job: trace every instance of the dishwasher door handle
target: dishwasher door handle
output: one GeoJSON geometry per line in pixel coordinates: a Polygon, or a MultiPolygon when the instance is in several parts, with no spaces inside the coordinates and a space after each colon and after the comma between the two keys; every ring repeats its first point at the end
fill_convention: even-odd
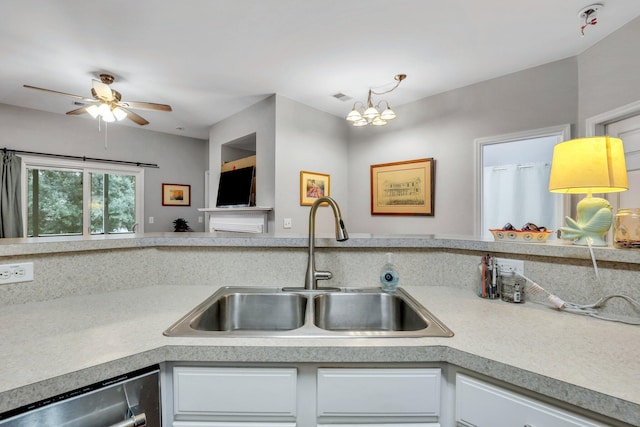
{"type": "Polygon", "coordinates": [[[144,412],[140,414],[132,417],[127,420],[114,424],[108,427],[138,427],[145,426],[146,424],[146,416],[144,412]]]}

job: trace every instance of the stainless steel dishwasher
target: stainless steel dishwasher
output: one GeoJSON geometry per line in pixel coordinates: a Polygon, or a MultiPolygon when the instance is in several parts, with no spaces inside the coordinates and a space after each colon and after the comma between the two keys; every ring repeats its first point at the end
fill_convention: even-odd
{"type": "Polygon", "coordinates": [[[159,366],[153,366],[75,390],[16,409],[0,414],[0,427],[136,427],[140,426],[161,427],[159,375],[159,366]]]}

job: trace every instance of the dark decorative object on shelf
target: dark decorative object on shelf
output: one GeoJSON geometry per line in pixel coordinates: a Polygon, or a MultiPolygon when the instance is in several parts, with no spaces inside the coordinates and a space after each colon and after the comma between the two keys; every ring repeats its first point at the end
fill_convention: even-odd
{"type": "Polygon", "coordinates": [[[192,231],[192,230],[189,226],[187,221],[183,218],[178,218],[173,221],[174,229],[175,232],[181,232],[192,231]]]}

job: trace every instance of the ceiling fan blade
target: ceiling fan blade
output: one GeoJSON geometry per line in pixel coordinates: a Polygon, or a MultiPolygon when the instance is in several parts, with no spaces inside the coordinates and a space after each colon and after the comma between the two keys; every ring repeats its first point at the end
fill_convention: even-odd
{"type": "Polygon", "coordinates": [[[149,122],[145,119],[137,114],[125,108],[121,107],[120,108],[127,114],[127,118],[131,120],[139,125],[143,126],[149,124],[149,122]]]}
{"type": "Polygon", "coordinates": [[[88,98],[81,96],[67,93],[53,90],[49,89],[42,88],[29,85],[23,85],[23,87],[52,93],[71,97],[82,100],[88,102],[93,102],[96,100],[89,98],[88,98]]]}
{"type": "Polygon", "coordinates": [[[65,114],[70,115],[78,115],[87,113],[87,106],[83,106],[83,107],[70,111],[69,111],[65,114]]]}
{"type": "Polygon", "coordinates": [[[172,111],[172,107],[170,105],[153,103],[145,102],[123,101],[119,103],[122,107],[146,110],[163,111],[168,111],[166,112],[172,111]]]}
{"type": "Polygon", "coordinates": [[[107,85],[97,80],[93,79],[92,82],[92,87],[93,91],[98,98],[104,101],[109,102],[114,99],[113,94],[111,88],[107,85]]]}

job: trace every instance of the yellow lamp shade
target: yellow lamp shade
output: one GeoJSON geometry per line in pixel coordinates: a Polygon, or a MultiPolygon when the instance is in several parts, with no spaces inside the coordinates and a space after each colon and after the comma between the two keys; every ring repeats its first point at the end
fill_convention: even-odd
{"type": "Polygon", "coordinates": [[[621,139],[605,136],[601,137],[581,138],[557,144],[554,149],[549,185],[549,192],[573,194],[584,194],[618,192],[628,190],[628,184],[623,144],[621,139]]]}

